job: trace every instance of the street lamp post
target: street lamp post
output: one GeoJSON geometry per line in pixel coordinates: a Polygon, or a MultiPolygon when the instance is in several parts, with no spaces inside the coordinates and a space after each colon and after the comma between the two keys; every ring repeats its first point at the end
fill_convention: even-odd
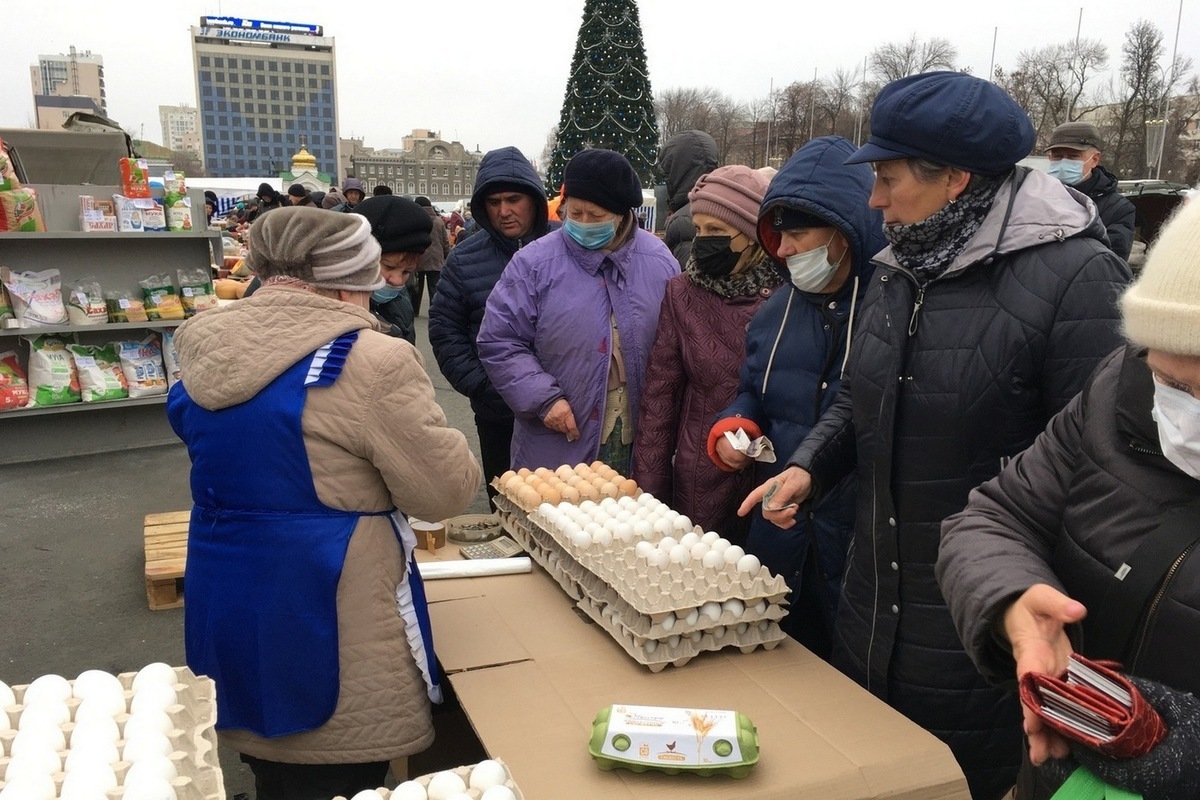
{"type": "Polygon", "coordinates": [[[1161,172],[1161,165],[1167,130],[1169,125],[1170,95],[1176,76],[1176,62],[1180,27],[1184,0],[1180,0],[1175,36],[1172,54],[1170,76],[1165,85],[1162,120],[1162,136],[1159,143],[1155,167],[1155,178],[1160,180],[1161,172]]]}

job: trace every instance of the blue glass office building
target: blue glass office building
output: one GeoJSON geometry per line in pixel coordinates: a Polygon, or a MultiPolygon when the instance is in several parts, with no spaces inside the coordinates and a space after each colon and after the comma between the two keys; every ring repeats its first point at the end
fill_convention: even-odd
{"type": "Polygon", "coordinates": [[[302,136],[320,171],[336,176],[338,164],[337,98],[334,39],[324,37],[321,26],[225,17],[201,17],[200,26],[192,28],[193,55],[205,166],[211,177],[273,176],[290,168],[291,156],[300,149],[302,136]]]}

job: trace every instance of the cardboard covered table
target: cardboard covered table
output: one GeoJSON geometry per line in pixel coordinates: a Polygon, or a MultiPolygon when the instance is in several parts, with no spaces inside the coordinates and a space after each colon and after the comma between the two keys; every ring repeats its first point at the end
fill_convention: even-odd
{"type": "MultiPolygon", "coordinates": [[[[677,797],[764,800],[890,798],[896,800],[969,799],[966,782],[947,747],[790,639],[771,651],[705,653],[685,666],[653,674],[631,660],[609,635],[575,609],[573,602],[536,563],[529,574],[426,582],[437,656],[474,730],[490,756],[504,759],[528,800],[596,799],[677,797]],[[762,757],[749,777],[742,779],[599,770],[587,752],[595,713],[614,703],[738,710],[752,719],[758,730],[762,757]]],[[[455,548],[443,548],[436,554],[422,554],[421,559],[457,557],[455,548]]]]}

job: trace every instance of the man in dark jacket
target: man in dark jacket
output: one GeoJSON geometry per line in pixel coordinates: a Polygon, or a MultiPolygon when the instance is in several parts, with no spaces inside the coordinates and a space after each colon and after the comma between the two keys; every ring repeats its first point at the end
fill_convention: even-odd
{"type": "MultiPolygon", "coordinates": [[[[437,293],[432,297],[429,312],[429,339],[440,369],[455,390],[469,398],[474,412],[486,482],[508,470],[514,416],[490,382],[479,358],[476,342],[488,297],[510,259],[520,248],[551,231],[543,184],[528,160],[516,147],[506,147],[488,152],[481,161],[470,206],[472,217],[478,224],[479,232],[456,244],[442,268],[437,293]]],[[[495,495],[489,484],[488,494],[495,495]]]]}
{"type": "Polygon", "coordinates": [[[347,178],[343,185],[342,192],[345,199],[341,205],[334,206],[332,210],[345,213],[352,212],[359,203],[362,202],[366,195],[364,184],[358,178],[347,178]]]}
{"type": "Polygon", "coordinates": [[[262,182],[258,188],[257,196],[259,203],[257,217],[270,210],[280,208],[284,206],[284,196],[268,183],[262,182]]]}
{"type": "Polygon", "coordinates": [[[1081,122],[1071,122],[1055,127],[1045,153],[1050,160],[1049,173],[1089,197],[1096,203],[1099,215],[1105,226],[1110,248],[1123,259],[1128,260],[1133,242],[1135,222],[1135,206],[1117,191],[1117,178],[1100,165],[1102,156],[1100,132],[1096,126],[1081,122]]]}
{"type": "Polygon", "coordinates": [[[1103,226],[1087,199],[1043,173],[1014,166],[1035,143],[1029,116],[1000,87],[962,72],[932,72],[893,81],[881,90],[872,109],[872,135],[849,162],[871,161],[877,174],[870,204],[882,210],[889,247],[878,255],[839,396],[790,458],[788,469],[750,494],[741,512],[766,499],[763,516],[783,528],[795,523],[798,503],[821,496],[852,471],[857,474],[857,512],[835,631],[832,663],[876,695],[948,744],[966,775],[974,800],[997,800],[1013,786],[1021,758],[1021,712],[1013,695],[985,683],[964,651],[934,575],[942,520],[965,507],[970,490],[989,479],[1039,435],[1051,417],[1077,393],[1099,361],[1121,343],[1116,298],[1129,279],[1128,267],[1104,245],[1103,226]]]}
{"type": "Polygon", "coordinates": [[[687,130],[674,135],[664,145],[660,153],[659,168],[665,179],[667,192],[669,213],[667,218],[664,242],[679,262],[682,270],[686,265],[695,233],[687,196],[698,179],[718,166],[718,149],[715,141],[709,134],[699,130],[687,130]]]}
{"type": "MultiPolygon", "coordinates": [[[[1196,762],[1200,716],[1200,662],[1188,655],[1200,649],[1200,562],[1192,551],[1200,530],[1200,274],[1200,204],[1189,204],[1163,229],[1138,280],[1123,296],[1123,315],[1130,346],[1114,352],[1075,399],[1050,424],[1029,449],[1018,455],[997,477],[973,491],[967,509],[945,521],[937,566],[938,578],[964,644],[982,674],[996,684],[1011,686],[1014,678],[1027,672],[1061,675],[1075,649],[1091,659],[1119,660],[1128,674],[1164,685],[1137,684],[1166,721],[1169,736],[1142,757],[1110,760],[1061,740],[1027,711],[1031,765],[1070,755],[1109,782],[1148,798],[1200,797],[1200,766],[1196,762]]],[[[1021,782],[1018,798],[1048,797],[1066,774],[1053,761],[1021,782]]]]}
{"type": "Polygon", "coordinates": [[[431,306],[437,289],[440,272],[451,248],[445,222],[426,196],[418,196],[415,201],[431,219],[433,228],[431,233],[432,241],[419,260],[416,270],[409,280],[407,287],[414,313],[419,316],[424,291],[427,286],[431,306]]]}

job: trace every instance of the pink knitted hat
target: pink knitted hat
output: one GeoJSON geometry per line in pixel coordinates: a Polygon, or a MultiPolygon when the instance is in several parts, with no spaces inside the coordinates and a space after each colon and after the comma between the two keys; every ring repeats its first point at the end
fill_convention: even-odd
{"type": "Polygon", "coordinates": [[[692,214],[707,214],[727,223],[751,239],[755,239],[760,205],[769,184],[769,178],[744,165],[732,165],[718,168],[700,177],[688,195],[692,214]]]}

